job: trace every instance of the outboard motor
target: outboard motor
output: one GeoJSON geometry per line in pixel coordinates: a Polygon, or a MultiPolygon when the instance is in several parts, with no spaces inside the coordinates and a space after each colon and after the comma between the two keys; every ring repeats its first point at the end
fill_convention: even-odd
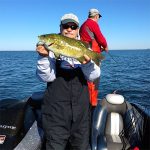
{"type": "Polygon", "coordinates": [[[123,96],[118,94],[108,94],[105,99],[99,101],[99,103],[94,111],[93,115],[92,132],[92,137],[91,141],[92,145],[92,150],[117,150],[128,149],[130,146],[126,139],[125,143],[126,141],[126,145],[120,135],[121,131],[123,131],[124,127],[124,124],[123,117],[126,112],[127,108],[127,106],[126,104],[123,96]]]}
{"type": "Polygon", "coordinates": [[[43,98],[43,93],[41,92],[37,92],[32,94],[32,96],[25,100],[7,99],[0,100],[0,150],[40,150],[42,147],[43,140],[44,136],[41,124],[41,102],[43,98]]]}
{"type": "Polygon", "coordinates": [[[14,148],[20,141],[22,139],[24,127],[24,120],[26,105],[26,100],[22,100],[10,99],[5,99],[0,101],[0,150],[10,150],[14,148]]]}

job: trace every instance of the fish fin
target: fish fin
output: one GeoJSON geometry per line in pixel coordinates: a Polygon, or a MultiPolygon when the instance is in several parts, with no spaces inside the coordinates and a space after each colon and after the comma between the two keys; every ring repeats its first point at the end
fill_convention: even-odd
{"type": "Polygon", "coordinates": [[[78,60],[80,63],[84,63],[82,62],[86,59],[83,57],[84,56],[80,57],[79,56],[78,60]]]}
{"type": "Polygon", "coordinates": [[[54,54],[57,60],[58,59],[60,58],[60,54],[58,53],[54,53],[54,54]]]}
{"type": "Polygon", "coordinates": [[[99,59],[95,59],[93,60],[98,67],[100,64],[100,60],[99,59]]]}
{"type": "Polygon", "coordinates": [[[95,63],[98,67],[100,65],[100,61],[104,60],[106,58],[101,54],[96,55],[93,59],[92,59],[95,63]]]}

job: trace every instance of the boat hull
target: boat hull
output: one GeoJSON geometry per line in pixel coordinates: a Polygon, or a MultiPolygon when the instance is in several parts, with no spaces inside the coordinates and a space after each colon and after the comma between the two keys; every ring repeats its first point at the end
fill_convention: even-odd
{"type": "MultiPolygon", "coordinates": [[[[0,100],[0,115],[1,113],[0,122],[0,149],[3,150],[9,149],[20,150],[38,150],[45,149],[45,139],[41,121],[41,103],[43,99],[43,92],[37,92],[27,99],[23,100],[10,99],[0,100]]],[[[107,140],[111,136],[105,136],[106,128],[111,126],[111,122],[107,123],[107,118],[112,111],[117,117],[117,118],[122,117],[123,119],[123,128],[119,132],[119,137],[121,137],[121,144],[119,144],[115,150],[120,149],[126,149],[130,147],[133,148],[137,146],[141,149],[145,150],[150,149],[150,141],[149,143],[150,135],[150,117],[146,115],[144,111],[143,111],[137,106],[126,101],[125,100],[122,108],[121,105],[123,104],[111,104],[113,101],[107,102],[106,98],[102,99],[104,100],[99,100],[98,104],[93,113],[91,130],[92,128],[91,137],[91,141],[90,146],[88,150],[91,150],[112,149],[112,147],[107,140]],[[118,113],[120,115],[117,115],[114,113],[118,113]],[[136,117],[134,116],[136,113],[136,117]],[[106,106],[107,103],[107,108],[106,106]]]]}

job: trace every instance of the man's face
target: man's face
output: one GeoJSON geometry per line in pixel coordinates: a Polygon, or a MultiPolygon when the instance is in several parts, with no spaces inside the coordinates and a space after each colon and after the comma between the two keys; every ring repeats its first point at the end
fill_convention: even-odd
{"type": "Polygon", "coordinates": [[[61,24],[60,30],[61,34],[70,38],[75,38],[76,39],[78,35],[79,28],[75,23],[71,22],[65,24],[61,24]]]}

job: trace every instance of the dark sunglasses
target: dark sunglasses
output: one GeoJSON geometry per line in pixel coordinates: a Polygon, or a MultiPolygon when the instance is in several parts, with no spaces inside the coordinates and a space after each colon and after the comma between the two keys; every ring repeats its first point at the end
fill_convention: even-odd
{"type": "Polygon", "coordinates": [[[63,29],[65,29],[72,28],[70,29],[75,30],[79,27],[76,25],[72,25],[66,24],[62,24],[63,29]]]}

